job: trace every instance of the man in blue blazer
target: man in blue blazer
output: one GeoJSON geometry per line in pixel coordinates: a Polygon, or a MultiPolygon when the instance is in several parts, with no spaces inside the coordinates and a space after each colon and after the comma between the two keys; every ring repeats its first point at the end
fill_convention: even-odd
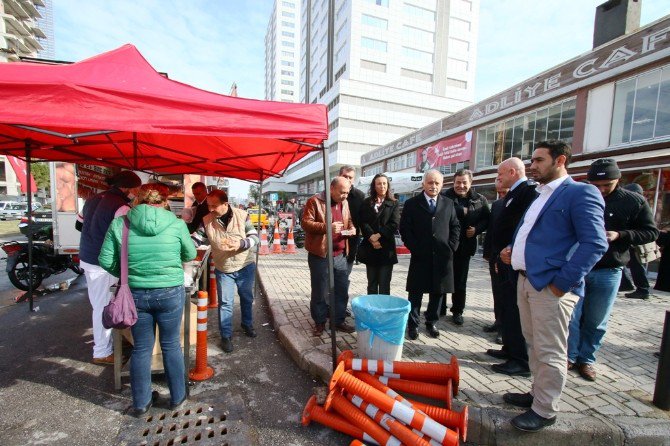
{"type": "Polygon", "coordinates": [[[527,342],[529,361],[533,382],[529,393],[507,393],[502,397],[506,402],[529,410],[511,420],[513,426],[523,431],[534,432],[555,423],[561,395],[567,376],[567,349],[568,327],[572,312],[579,298],[584,295],[584,278],[608,248],[604,224],[604,202],[600,193],[594,186],[576,182],[568,176],[567,169],[571,159],[571,147],[561,141],[544,141],[537,145],[532,155],[530,170],[531,175],[540,185],[537,189],[539,196],[529,207],[517,230],[512,244],[501,252],[501,260],[518,272],[517,299],[523,334],[527,342]]]}

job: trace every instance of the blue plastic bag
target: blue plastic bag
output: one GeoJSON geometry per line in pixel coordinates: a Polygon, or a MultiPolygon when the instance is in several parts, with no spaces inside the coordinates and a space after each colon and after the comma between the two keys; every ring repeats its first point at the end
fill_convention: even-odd
{"type": "Polygon", "coordinates": [[[384,295],[366,295],[357,297],[352,300],[352,307],[355,318],[355,325],[358,332],[369,330],[371,331],[369,344],[371,347],[375,336],[378,336],[389,344],[402,345],[404,340],[404,335],[410,309],[410,302],[406,299],[394,296],[384,295]]]}

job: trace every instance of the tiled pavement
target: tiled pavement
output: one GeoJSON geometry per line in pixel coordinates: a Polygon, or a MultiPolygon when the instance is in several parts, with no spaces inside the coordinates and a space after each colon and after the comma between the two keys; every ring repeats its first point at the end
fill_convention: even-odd
{"type": "MultiPolygon", "coordinates": [[[[670,444],[670,413],[658,409],[651,404],[659,360],[653,354],[659,350],[665,313],[670,307],[670,293],[654,292],[655,296],[646,301],[619,298],[615,305],[603,345],[598,354],[597,382],[587,382],[571,371],[562,399],[560,422],[553,428],[558,444],[574,444],[560,435],[569,433],[576,445],[585,440],[592,444],[670,444]]],[[[448,362],[452,354],[459,359],[461,374],[459,401],[471,407],[470,437],[475,444],[537,444],[541,437],[519,436],[507,427],[512,407],[502,403],[502,394],[509,391],[527,392],[531,379],[510,377],[492,372],[489,365],[499,361],[486,355],[485,350],[500,347],[495,344],[493,334],[484,333],[482,328],[493,322],[492,299],[487,265],[481,258],[474,257],[471,264],[464,326],[453,325],[448,317],[437,323],[442,335],[437,339],[428,338],[420,328],[420,338],[415,341],[404,340],[403,360],[448,362]]],[[[267,297],[275,326],[284,345],[300,366],[326,381],[332,372],[330,332],[320,337],[310,335],[313,325],[309,312],[309,274],[305,251],[300,249],[296,255],[273,255],[260,257],[259,266],[261,283],[267,297]]],[[[410,256],[400,256],[400,262],[394,268],[391,289],[393,295],[406,297],[405,284],[410,256]]],[[[355,265],[351,275],[350,297],[366,294],[365,265],[355,265]]],[[[356,349],[356,335],[337,333],[337,349],[356,349]]],[[[551,443],[552,436],[544,434],[542,441],[551,443]]]]}

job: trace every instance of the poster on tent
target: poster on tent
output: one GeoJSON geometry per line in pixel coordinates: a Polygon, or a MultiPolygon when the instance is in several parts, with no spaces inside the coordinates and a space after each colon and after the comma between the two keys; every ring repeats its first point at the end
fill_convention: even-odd
{"type": "Polygon", "coordinates": [[[416,153],[416,166],[417,172],[425,172],[430,169],[439,169],[440,167],[470,160],[471,153],[472,131],[468,132],[440,140],[425,146],[419,148],[416,153]]]}

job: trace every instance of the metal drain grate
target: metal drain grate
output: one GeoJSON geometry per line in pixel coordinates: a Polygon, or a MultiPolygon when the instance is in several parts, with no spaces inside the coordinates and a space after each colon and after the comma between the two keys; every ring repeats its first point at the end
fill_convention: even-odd
{"type": "Polygon", "coordinates": [[[228,435],[228,413],[216,410],[210,406],[200,404],[189,407],[185,407],[177,411],[158,411],[153,409],[142,417],[132,423],[133,427],[125,434],[122,442],[127,445],[154,446],[203,445],[211,445],[230,446],[228,435]]]}

